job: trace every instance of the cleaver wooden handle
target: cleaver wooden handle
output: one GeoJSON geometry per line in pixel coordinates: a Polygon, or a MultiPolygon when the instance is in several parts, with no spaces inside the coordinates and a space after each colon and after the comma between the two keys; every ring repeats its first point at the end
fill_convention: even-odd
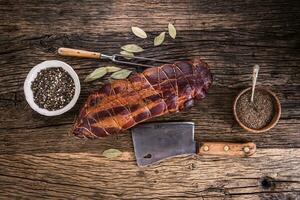
{"type": "Polygon", "coordinates": [[[247,157],[253,155],[256,151],[256,146],[255,144],[251,142],[247,143],[238,143],[218,142],[206,142],[204,143],[199,143],[198,147],[198,154],[201,155],[217,155],[224,156],[243,157],[247,157]]]}
{"type": "Polygon", "coordinates": [[[88,58],[99,58],[97,59],[101,58],[101,54],[97,52],[92,52],[83,50],[68,48],[66,48],[62,47],[58,49],[58,53],[59,55],[75,57],[88,58]]]}

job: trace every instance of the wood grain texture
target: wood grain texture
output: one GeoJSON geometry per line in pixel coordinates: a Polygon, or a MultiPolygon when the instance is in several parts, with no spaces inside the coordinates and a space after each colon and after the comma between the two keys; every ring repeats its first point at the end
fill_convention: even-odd
{"type": "Polygon", "coordinates": [[[57,51],[58,54],[63,56],[78,57],[85,58],[89,58],[100,59],[101,57],[101,53],[97,52],[93,52],[84,50],[73,49],[69,48],[60,47],[57,51]]]}
{"type": "Polygon", "coordinates": [[[246,143],[238,143],[220,142],[205,142],[200,145],[202,146],[198,146],[197,154],[202,155],[217,155],[220,157],[226,156],[243,157],[248,157],[253,155],[256,151],[256,146],[255,144],[250,142],[246,143]]]}
{"type": "Polygon", "coordinates": [[[190,199],[300,199],[300,50],[300,6],[298,1],[269,0],[263,1],[246,0],[228,1],[199,1],[195,0],[173,1],[88,1],[13,1],[0,1],[0,172],[0,199],[190,199]],[[199,56],[209,64],[214,77],[214,83],[206,99],[190,110],[167,117],[162,117],[153,120],[171,121],[175,120],[194,121],[196,125],[195,138],[201,142],[207,141],[222,142],[246,142],[253,141],[257,146],[257,153],[251,158],[230,158],[191,156],[182,156],[166,160],[147,168],[138,168],[135,163],[131,138],[129,133],[97,140],[79,140],[68,134],[78,111],[90,92],[97,90],[99,86],[95,84],[82,83],[82,91],[79,101],[71,111],[61,116],[48,118],[41,116],[30,109],[23,96],[23,82],[30,69],[41,61],[55,59],[64,61],[74,67],[82,81],[94,68],[112,64],[107,61],[61,57],[55,52],[62,46],[112,54],[120,52],[120,47],[129,43],[137,43],[146,50],[140,56],[172,60],[190,59],[199,56]],[[251,85],[252,67],[255,63],[261,66],[257,84],[267,87],[277,94],[282,104],[282,116],[277,126],[265,134],[250,134],[241,129],[233,119],[232,110],[233,100],[240,90],[251,85]],[[163,45],[154,48],[152,43],[155,36],[166,29],[170,21],[177,27],[177,40],[167,37],[163,45]],[[122,156],[111,160],[104,158],[101,153],[108,148],[116,148],[123,152],[122,156]],[[138,26],[147,31],[149,39],[144,40],[136,37],[130,32],[130,26],[138,26]]]}
{"type": "Polygon", "coordinates": [[[93,198],[98,199],[104,198],[109,199],[117,198],[128,199],[149,199],[153,198],[162,199],[180,199],[184,198],[201,199],[221,199],[235,197],[245,198],[242,196],[251,194],[263,198],[275,197],[279,194],[286,193],[292,197],[296,197],[300,193],[298,166],[300,151],[288,149],[262,149],[253,156],[246,159],[236,158],[228,158],[185,156],[178,157],[164,161],[157,165],[145,168],[137,168],[132,152],[124,151],[122,156],[116,159],[109,160],[105,159],[98,153],[58,153],[16,154],[12,156],[0,156],[1,168],[2,195],[12,195],[18,197],[25,196],[29,198],[63,198],[67,196],[71,199],[93,198]],[[295,163],[287,166],[286,162],[295,163]]]}

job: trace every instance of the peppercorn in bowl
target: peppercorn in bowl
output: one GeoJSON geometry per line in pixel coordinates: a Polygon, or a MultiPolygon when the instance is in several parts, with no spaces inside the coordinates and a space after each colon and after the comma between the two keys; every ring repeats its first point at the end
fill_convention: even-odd
{"type": "Polygon", "coordinates": [[[72,108],[76,103],[78,99],[80,92],[80,82],[78,77],[76,73],[71,66],[63,62],[56,60],[51,60],[49,61],[45,61],[39,64],[32,68],[27,77],[24,83],[24,91],[26,99],[31,108],[37,112],[43,115],[48,116],[54,116],[62,114],[66,112],[72,108]]]}

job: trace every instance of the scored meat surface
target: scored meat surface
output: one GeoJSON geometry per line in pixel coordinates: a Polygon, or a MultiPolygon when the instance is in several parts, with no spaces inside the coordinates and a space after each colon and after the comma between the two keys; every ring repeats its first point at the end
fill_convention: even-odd
{"type": "Polygon", "coordinates": [[[165,64],[159,67],[148,68],[144,72],[131,75],[127,80],[117,80],[110,84],[104,85],[98,92],[94,93],[89,96],[78,117],[73,128],[73,132],[77,137],[97,138],[120,133],[148,119],[170,113],[177,112],[186,108],[191,108],[194,104],[194,100],[200,100],[204,98],[208,89],[212,83],[212,76],[208,68],[207,64],[199,59],[189,61],[179,61],[172,64],[165,64]]]}

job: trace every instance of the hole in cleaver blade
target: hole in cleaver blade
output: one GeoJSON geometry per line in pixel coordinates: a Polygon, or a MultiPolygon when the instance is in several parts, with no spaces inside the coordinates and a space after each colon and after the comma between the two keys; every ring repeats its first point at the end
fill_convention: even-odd
{"type": "Polygon", "coordinates": [[[138,166],[145,166],[150,165],[158,161],[171,157],[183,154],[194,154],[196,151],[196,144],[194,140],[194,122],[161,122],[159,123],[150,123],[142,124],[137,126],[131,130],[134,147],[135,154],[138,166]]]}

